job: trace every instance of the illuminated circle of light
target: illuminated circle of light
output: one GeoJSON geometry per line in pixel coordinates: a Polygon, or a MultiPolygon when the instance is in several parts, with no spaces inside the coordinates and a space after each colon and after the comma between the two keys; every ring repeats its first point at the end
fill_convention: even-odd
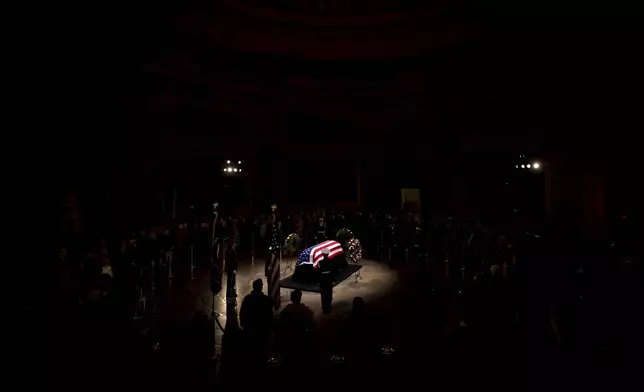
{"type": "Polygon", "coordinates": [[[519,165],[516,165],[516,168],[519,168],[519,165]]]}
{"type": "Polygon", "coordinates": [[[239,169],[239,172],[242,172],[242,169],[239,169]]]}
{"type": "Polygon", "coordinates": [[[521,165],[522,170],[524,167],[525,169],[525,165],[521,165]]]}
{"type": "Polygon", "coordinates": [[[539,169],[540,165],[537,161],[536,163],[533,164],[533,168],[535,169],[539,169]]]}
{"type": "Polygon", "coordinates": [[[230,164],[230,160],[227,160],[227,164],[230,164]]]}
{"type": "Polygon", "coordinates": [[[233,171],[236,172],[239,170],[236,168],[234,168],[233,171]]]}
{"type": "Polygon", "coordinates": [[[238,160],[238,164],[241,164],[243,162],[239,161],[238,160]]]}
{"type": "Polygon", "coordinates": [[[528,163],[527,168],[531,168],[531,165],[529,164],[528,163]]]}

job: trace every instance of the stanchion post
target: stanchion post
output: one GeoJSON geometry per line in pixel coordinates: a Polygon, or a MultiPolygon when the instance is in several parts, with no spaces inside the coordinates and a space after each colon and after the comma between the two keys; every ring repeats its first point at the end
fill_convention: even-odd
{"type": "Polygon", "coordinates": [[[139,297],[137,301],[134,317],[134,320],[142,319],[145,314],[145,298],[143,288],[143,272],[142,267],[138,266],[137,267],[139,271],[138,287],[139,297]]]}
{"type": "Polygon", "coordinates": [[[254,265],[255,257],[255,232],[251,233],[251,261],[252,265],[254,265]]]}
{"type": "Polygon", "coordinates": [[[156,288],[155,281],[156,270],[155,267],[156,264],[154,259],[152,259],[151,264],[151,293],[153,294],[156,288]]]}
{"type": "Polygon", "coordinates": [[[135,316],[135,319],[139,320],[144,318],[146,314],[146,300],[145,296],[141,296],[139,300],[139,302],[137,308],[137,316],[135,316]],[[139,315],[138,313],[139,311],[140,313],[139,315]]]}
{"type": "Polygon", "coordinates": [[[144,314],[145,314],[145,298],[143,294],[143,291],[141,287],[139,287],[139,299],[137,300],[134,317],[134,320],[138,320],[142,319],[144,314]]]}
{"type": "Polygon", "coordinates": [[[190,269],[191,279],[193,279],[195,278],[194,273],[194,244],[191,244],[190,247],[190,269]]]}
{"type": "Polygon", "coordinates": [[[236,282],[236,270],[231,270],[233,271],[228,272],[226,278],[227,278],[226,293],[226,300],[227,306],[236,306],[237,297],[236,282]]]}
{"type": "Polygon", "coordinates": [[[168,275],[169,279],[171,279],[173,278],[172,269],[173,253],[174,252],[171,251],[167,252],[168,271],[168,275]]]}

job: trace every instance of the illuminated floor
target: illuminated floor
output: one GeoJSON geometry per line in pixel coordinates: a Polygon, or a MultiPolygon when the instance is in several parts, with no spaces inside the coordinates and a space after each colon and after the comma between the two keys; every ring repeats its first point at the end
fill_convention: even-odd
{"type": "MultiPolygon", "coordinates": [[[[399,281],[398,272],[384,263],[371,260],[364,259],[360,261],[363,267],[357,280],[353,275],[344,281],[335,286],[333,292],[333,306],[332,317],[343,317],[350,312],[352,300],[357,296],[363,297],[367,306],[375,301],[386,297],[394,291],[399,281]]],[[[209,274],[207,270],[201,270],[190,283],[187,290],[183,290],[183,295],[175,296],[173,301],[174,317],[177,322],[188,322],[198,310],[210,315],[212,309],[213,299],[212,293],[209,287],[209,274]]],[[[252,282],[260,277],[264,282],[264,293],[267,289],[266,279],[264,275],[264,259],[255,259],[254,262],[247,260],[240,262],[237,274],[237,311],[241,305],[243,299],[252,289],[252,282]]],[[[219,319],[222,325],[226,325],[226,280],[224,276],[224,286],[222,290],[214,299],[214,310],[220,314],[219,319]]],[[[320,295],[316,293],[304,292],[302,301],[314,311],[315,316],[318,321],[323,317],[321,306],[320,295]]],[[[281,265],[281,274],[283,278],[293,273],[294,260],[283,259],[281,265]]],[[[281,289],[281,296],[282,308],[290,302],[290,289],[281,289]]],[[[221,342],[221,329],[216,330],[216,341],[221,342]]],[[[282,309],[277,309],[275,313],[276,317],[282,309]]]]}

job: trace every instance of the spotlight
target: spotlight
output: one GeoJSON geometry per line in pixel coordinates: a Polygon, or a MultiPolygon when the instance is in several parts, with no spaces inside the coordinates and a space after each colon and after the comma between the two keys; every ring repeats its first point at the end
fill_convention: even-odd
{"type": "Polygon", "coordinates": [[[239,170],[236,168],[234,168],[233,171],[236,172],[239,170]]]}
{"type": "Polygon", "coordinates": [[[522,170],[524,167],[525,169],[525,165],[521,165],[522,170]]]}
{"type": "Polygon", "coordinates": [[[241,164],[243,162],[239,161],[238,160],[238,164],[241,164]]]}
{"type": "Polygon", "coordinates": [[[531,166],[529,163],[527,166],[528,169],[532,167],[531,166]]]}
{"type": "Polygon", "coordinates": [[[539,163],[534,163],[533,166],[534,169],[539,169],[540,165],[539,163]]]}
{"type": "Polygon", "coordinates": [[[227,160],[227,164],[230,164],[230,160],[227,160]]]}
{"type": "Polygon", "coordinates": [[[239,169],[239,172],[243,171],[241,170],[243,169],[239,169]]]}
{"type": "Polygon", "coordinates": [[[517,169],[518,167],[519,169],[519,165],[515,165],[517,169]]]}
{"type": "Polygon", "coordinates": [[[223,171],[226,172],[227,170],[227,168],[224,168],[223,171]]]}

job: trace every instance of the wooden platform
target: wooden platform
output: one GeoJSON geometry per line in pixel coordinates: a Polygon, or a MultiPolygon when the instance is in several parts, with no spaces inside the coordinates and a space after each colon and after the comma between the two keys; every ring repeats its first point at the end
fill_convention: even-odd
{"type": "MultiPolygon", "coordinates": [[[[321,293],[320,285],[314,284],[310,284],[299,282],[293,281],[292,275],[282,279],[279,283],[280,287],[285,288],[294,289],[298,289],[302,291],[321,293]]],[[[363,266],[359,264],[349,264],[345,270],[338,272],[334,278],[333,283],[334,287],[345,280],[352,275],[360,270],[363,266]]]]}

